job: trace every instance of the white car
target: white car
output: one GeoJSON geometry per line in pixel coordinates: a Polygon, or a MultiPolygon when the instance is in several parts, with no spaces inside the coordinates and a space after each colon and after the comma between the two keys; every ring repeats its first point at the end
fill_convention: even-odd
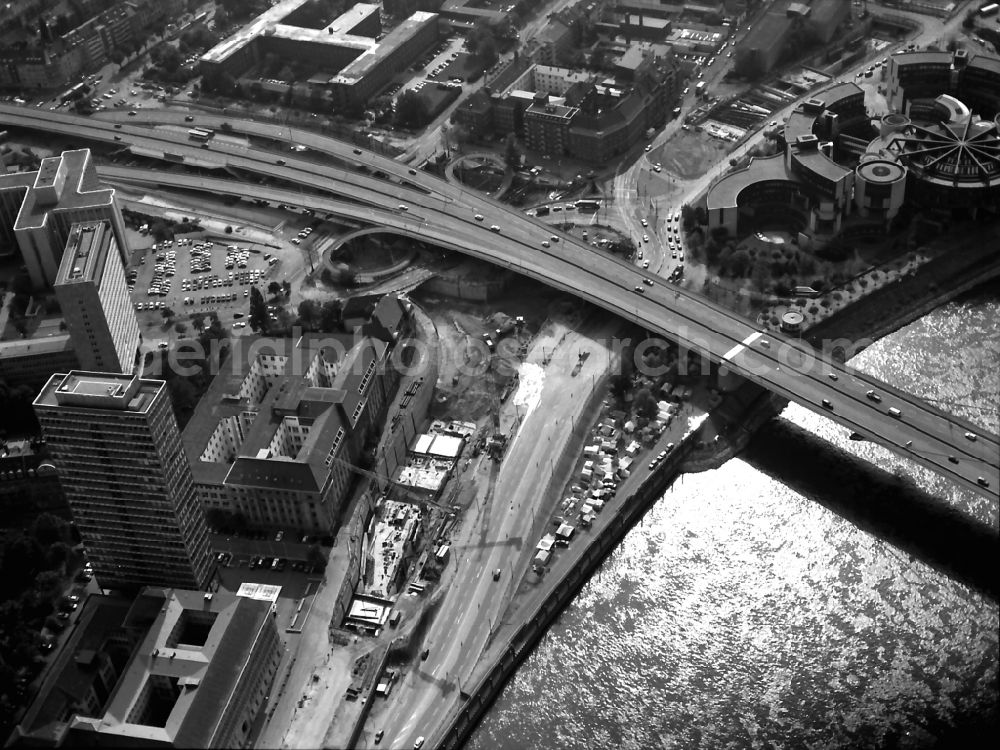
{"type": "Polygon", "coordinates": [[[641,223],[642,227],[648,227],[648,224],[647,220],[643,219],[642,218],[641,223]]]}
{"type": "Polygon", "coordinates": [[[647,234],[644,234],[642,237],[643,242],[649,242],[649,238],[647,234]]]}

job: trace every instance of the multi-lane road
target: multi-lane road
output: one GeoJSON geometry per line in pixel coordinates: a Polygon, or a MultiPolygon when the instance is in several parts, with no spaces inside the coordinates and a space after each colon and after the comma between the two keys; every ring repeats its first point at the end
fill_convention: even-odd
{"type": "MultiPolygon", "coordinates": [[[[508,268],[574,294],[686,346],[782,396],[830,417],[845,427],[989,497],[999,497],[998,438],[915,397],[847,367],[786,337],[758,332],[752,322],[700,296],[643,276],[643,270],[603,253],[520,212],[421,171],[332,138],[285,126],[198,115],[197,125],[219,129],[227,121],[234,132],[293,143],[338,158],[344,166],[330,166],[259,147],[202,147],[189,141],[184,130],[133,123],[123,114],[121,122],[0,105],[0,122],[7,126],[60,134],[75,141],[93,141],[133,148],[151,155],[167,153],[183,159],[264,177],[277,178],[311,191],[313,195],[241,181],[206,178],[191,174],[145,172],[145,179],[200,190],[289,203],[385,226],[387,230],[421,238],[508,268]],[[358,171],[360,167],[387,175],[380,179],[358,171]],[[866,396],[870,390],[881,396],[879,403],[866,396]],[[322,194],[336,195],[342,200],[326,199],[322,194]]],[[[185,113],[156,112],[146,115],[183,126],[185,113]]]]}

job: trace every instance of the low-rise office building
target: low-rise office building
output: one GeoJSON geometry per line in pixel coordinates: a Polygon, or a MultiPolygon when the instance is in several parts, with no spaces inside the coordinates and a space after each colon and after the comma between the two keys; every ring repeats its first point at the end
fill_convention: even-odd
{"type": "Polygon", "coordinates": [[[252,737],[255,721],[268,696],[282,652],[270,602],[223,592],[211,594],[188,590],[145,588],[135,600],[93,595],[85,602],[78,623],[60,651],[36,699],[10,739],[7,747],[88,747],[223,748],[245,747],[252,737]]]}
{"type": "Polygon", "coordinates": [[[268,55],[311,63],[318,71],[309,79],[313,96],[322,91],[337,108],[360,106],[389,83],[393,76],[407,68],[438,41],[438,17],[435,13],[416,11],[384,35],[378,5],[358,3],[323,27],[314,27],[298,19],[298,13],[309,0],[284,0],[271,6],[247,25],[202,55],[199,64],[207,80],[217,79],[224,74],[239,78],[258,66],[268,55]]]}
{"type": "Polygon", "coordinates": [[[729,173],[711,187],[706,197],[709,229],[724,227],[736,237],[770,223],[813,238],[827,239],[837,234],[848,217],[855,216],[875,227],[887,227],[907,201],[931,211],[996,212],[1000,205],[1000,59],[994,56],[918,51],[890,56],[885,83],[889,102],[896,110],[882,117],[876,131],[864,107],[864,91],[854,83],[837,83],[801,104],[788,118],[783,130],[784,154],[752,159],[747,167],[729,173]]]}

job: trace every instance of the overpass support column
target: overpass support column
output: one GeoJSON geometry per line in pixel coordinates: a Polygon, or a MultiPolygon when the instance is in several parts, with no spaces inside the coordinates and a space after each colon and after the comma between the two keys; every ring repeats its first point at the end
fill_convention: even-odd
{"type": "Polygon", "coordinates": [[[716,389],[721,392],[728,392],[735,391],[745,383],[745,379],[730,368],[725,362],[721,363],[717,363],[713,361],[711,364],[710,375],[710,387],[716,389]]]}

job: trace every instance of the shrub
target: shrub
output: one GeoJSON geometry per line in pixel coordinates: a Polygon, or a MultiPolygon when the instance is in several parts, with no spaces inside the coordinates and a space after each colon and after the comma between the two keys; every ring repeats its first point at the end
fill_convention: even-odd
{"type": "Polygon", "coordinates": [[[808,310],[809,314],[815,315],[819,313],[819,307],[815,305],[812,305],[808,310]]]}

